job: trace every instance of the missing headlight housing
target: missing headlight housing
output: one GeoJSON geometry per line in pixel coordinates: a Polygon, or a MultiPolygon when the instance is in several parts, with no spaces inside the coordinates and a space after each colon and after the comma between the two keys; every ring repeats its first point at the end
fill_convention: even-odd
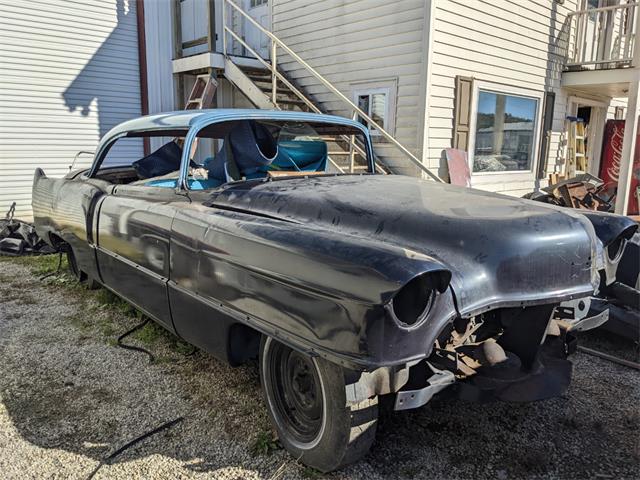
{"type": "Polygon", "coordinates": [[[438,292],[443,292],[448,286],[450,279],[450,273],[445,271],[439,271],[426,273],[415,277],[396,293],[390,304],[392,313],[396,320],[401,326],[410,327],[418,324],[427,316],[433,306],[438,292]]]}
{"type": "Polygon", "coordinates": [[[624,249],[626,243],[626,239],[621,235],[620,235],[611,243],[606,247],[607,253],[609,260],[613,261],[617,260],[622,253],[624,249]]]}

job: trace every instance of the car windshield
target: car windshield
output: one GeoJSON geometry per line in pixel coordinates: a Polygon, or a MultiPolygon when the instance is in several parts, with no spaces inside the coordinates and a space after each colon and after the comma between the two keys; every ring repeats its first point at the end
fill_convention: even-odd
{"type": "MultiPolygon", "coordinates": [[[[361,130],[353,126],[326,122],[301,122],[266,120],[239,120],[215,123],[200,130],[190,149],[190,161],[187,177],[188,189],[198,190],[216,188],[231,181],[328,174],[361,173],[371,172],[367,151],[367,140],[361,130]]],[[[141,158],[136,152],[142,149],[143,134],[132,133],[114,143],[101,164],[98,176],[105,179],[116,174],[108,171],[116,167],[122,180],[123,170],[129,181],[116,182],[161,187],[175,187],[180,177],[180,162],[184,145],[184,132],[172,132],[178,134],[174,138],[166,132],[154,132],[150,139],[153,147],[151,153],[141,158]],[[141,143],[137,148],[123,148],[123,144],[141,143]]]]}

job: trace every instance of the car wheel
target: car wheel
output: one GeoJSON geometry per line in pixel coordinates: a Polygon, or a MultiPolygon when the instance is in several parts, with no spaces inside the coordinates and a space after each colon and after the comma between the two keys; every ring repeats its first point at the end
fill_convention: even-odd
{"type": "Polygon", "coordinates": [[[309,466],[324,472],[335,470],[360,459],[368,452],[374,440],[378,417],[377,396],[355,404],[347,405],[344,372],[341,367],[321,358],[308,356],[268,337],[263,336],[260,349],[260,374],[265,401],[271,420],[277,431],[282,444],[296,459],[309,466]]]}
{"type": "Polygon", "coordinates": [[[78,266],[77,261],[73,252],[70,248],[67,251],[67,262],[70,270],[73,276],[81,283],[85,285],[88,290],[94,290],[100,288],[100,284],[92,277],[81,271],[78,266]]]}

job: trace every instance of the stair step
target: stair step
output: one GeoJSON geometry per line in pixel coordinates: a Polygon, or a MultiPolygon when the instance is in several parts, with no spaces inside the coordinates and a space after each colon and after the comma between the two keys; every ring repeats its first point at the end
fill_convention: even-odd
{"type": "MultiPolygon", "coordinates": [[[[295,95],[290,89],[277,87],[277,93],[280,94],[286,94],[295,95]]],[[[258,85],[258,86],[262,91],[271,93],[273,91],[272,90],[271,86],[264,86],[258,85]]]]}
{"type": "Polygon", "coordinates": [[[277,99],[277,103],[292,105],[302,105],[307,106],[307,103],[301,100],[293,99],[277,99]]]}
{"type": "Polygon", "coordinates": [[[266,78],[271,79],[272,75],[271,76],[271,72],[266,72],[262,73],[258,72],[246,71],[243,70],[245,75],[250,78],[266,78]]]}

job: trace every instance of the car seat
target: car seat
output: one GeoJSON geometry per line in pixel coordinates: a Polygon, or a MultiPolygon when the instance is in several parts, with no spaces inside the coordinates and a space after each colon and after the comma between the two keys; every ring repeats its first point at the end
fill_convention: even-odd
{"type": "Polygon", "coordinates": [[[209,179],[215,179],[224,183],[239,180],[243,178],[258,178],[266,176],[265,169],[278,157],[278,145],[272,134],[265,126],[251,120],[243,120],[236,123],[225,137],[223,146],[213,162],[208,165],[209,179]]]}

